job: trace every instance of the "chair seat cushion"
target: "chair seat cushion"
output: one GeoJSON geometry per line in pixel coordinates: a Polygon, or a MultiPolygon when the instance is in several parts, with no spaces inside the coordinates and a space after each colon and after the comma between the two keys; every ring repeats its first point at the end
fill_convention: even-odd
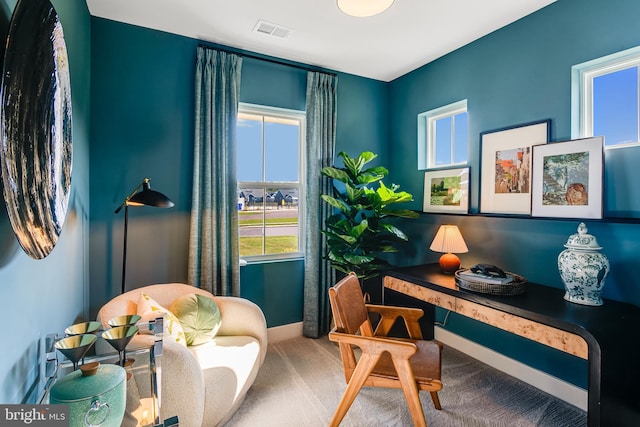
{"type": "Polygon", "coordinates": [[[203,420],[203,425],[217,425],[222,421],[229,418],[241,403],[247,391],[256,378],[260,364],[260,348],[258,340],[249,336],[216,336],[210,341],[201,345],[188,347],[200,364],[204,376],[206,387],[206,399],[205,403],[208,407],[209,418],[203,420]],[[224,393],[219,392],[224,389],[224,393]]]}
{"type": "MultiPolygon", "coordinates": [[[[415,343],[418,348],[417,352],[410,358],[410,361],[414,376],[419,383],[431,383],[431,380],[441,380],[441,369],[440,356],[442,344],[436,341],[418,340],[408,340],[415,343]]],[[[392,378],[397,376],[391,357],[388,353],[384,353],[376,365],[372,374],[384,377],[392,378]]]]}

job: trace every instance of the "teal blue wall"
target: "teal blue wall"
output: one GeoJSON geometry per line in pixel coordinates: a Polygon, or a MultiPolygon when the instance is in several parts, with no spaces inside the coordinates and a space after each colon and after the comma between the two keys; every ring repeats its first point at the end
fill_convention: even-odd
{"type": "MultiPolygon", "coordinates": [[[[640,44],[635,21],[640,11],[640,4],[634,0],[560,0],[546,8],[389,83],[339,73],[337,148],[355,154],[367,148],[381,154],[378,162],[389,167],[391,179],[416,196],[411,208],[421,210],[424,174],[416,168],[417,113],[465,98],[469,100],[472,185],[471,212],[478,212],[479,134],[484,131],[550,117],[553,141],[570,139],[570,67],[575,64],[640,44]]],[[[172,210],[141,208],[131,210],[129,259],[127,278],[131,288],[154,282],[185,281],[191,181],[192,85],[196,40],[94,18],[92,22],[91,173],[91,312],[119,292],[123,216],[112,212],[143,177],[152,178],[152,186],[170,196],[177,204],[172,210]]],[[[561,284],[555,261],[567,237],[575,231],[578,221],[425,214],[404,228],[412,239],[393,260],[400,266],[438,260],[427,247],[439,224],[447,221],[459,224],[471,250],[461,258],[466,266],[479,261],[494,263],[526,276],[529,280],[560,288],[561,284]]],[[[242,294],[263,307],[270,327],[302,320],[303,262],[297,260],[278,263],[251,264],[241,271],[242,294]]],[[[461,317],[451,316],[446,328],[584,387],[586,363],[461,317]]],[[[640,305],[640,289],[632,278],[640,245],[639,225],[625,222],[586,221],[591,232],[597,236],[611,262],[612,270],[605,289],[605,297],[640,305]]],[[[244,60],[241,101],[304,110],[305,71],[252,59],[244,60]]],[[[616,200],[636,197],[636,192],[626,193],[607,182],[607,214],[622,216],[616,200]]],[[[611,169],[632,171],[637,150],[629,149],[622,155],[606,156],[611,169]]]]}
{"type": "Polygon", "coordinates": [[[175,207],[169,210],[147,207],[129,208],[129,225],[127,277],[128,289],[151,283],[186,282],[192,157],[193,125],[193,84],[195,40],[99,19],[92,18],[92,43],[91,150],[91,257],[91,311],[94,316],[102,304],[120,293],[121,279],[124,210],[117,215],[113,212],[144,177],[151,179],[151,187],[165,194],[174,201],[175,207]]]}
{"type": "MultiPolygon", "coordinates": [[[[20,249],[9,222],[4,203],[0,203],[0,307],[4,321],[2,350],[0,354],[0,403],[33,402],[41,384],[40,363],[45,358],[41,341],[48,333],[61,332],[78,319],[88,320],[89,304],[88,276],[89,206],[89,138],[90,120],[89,116],[90,88],[90,18],[85,1],[52,0],[63,27],[69,59],[72,103],[73,164],[70,203],[63,230],[56,246],[48,257],[41,260],[31,259],[20,249]]],[[[9,20],[17,1],[0,0],[0,39],[5,41],[8,29],[9,20]]],[[[4,53],[4,43],[2,45],[1,59],[4,53]]]]}
{"type": "MultiPolygon", "coordinates": [[[[424,173],[416,169],[417,141],[416,118],[419,113],[461,99],[468,99],[471,179],[471,212],[478,212],[479,154],[479,132],[548,118],[552,119],[552,142],[571,138],[571,66],[592,59],[640,44],[640,32],[635,19],[640,15],[640,2],[633,0],[560,0],[543,9],[392,82],[390,108],[390,161],[397,181],[417,196],[412,208],[421,209],[424,173]]],[[[461,257],[464,266],[486,261],[521,274],[531,281],[559,288],[563,286],[557,270],[557,258],[568,236],[576,231],[579,220],[548,220],[423,214],[411,228],[412,245],[396,257],[398,263],[406,265],[437,261],[439,255],[429,251],[428,246],[440,223],[459,224],[470,251],[461,257]]],[[[635,273],[640,245],[640,227],[637,223],[586,221],[589,231],[596,236],[612,266],[604,292],[604,297],[640,305],[640,287],[635,273]]],[[[452,331],[579,385],[586,387],[585,363],[569,363],[573,358],[458,316],[451,315],[447,328],[452,331]]],[[[638,182],[632,167],[622,162],[638,165],[638,148],[631,148],[607,154],[605,167],[611,171],[624,169],[629,172],[628,182],[638,182]]],[[[606,214],[621,216],[628,212],[618,212],[616,200],[640,197],[634,186],[620,186],[606,182],[606,214]]],[[[620,325],[633,329],[636,325],[620,325]]],[[[438,313],[441,321],[444,313],[438,313]]]]}
{"type": "MultiPolygon", "coordinates": [[[[191,202],[193,123],[193,78],[197,40],[187,38],[102,19],[94,18],[92,22],[92,79],[93,83],[91,111],[92,122],[91,177],[91,310],[94,315],[103,303],[120,292],[123,214],[115,215],[114,211],[128,193],[145,177],[150,177],[152,188],[167,194],[177,205],[168,210],[143,207],[130,209],[127,275],[128,289],[152,283],[183,282],[187,279],[188,236],[191,202]]],[[[340,73],[338,87],[338,114],[337,149],[358,152],[366,148],[386,156],[388,84],[340,73]]],[[[269,327],[302,321],[302,287],[304,268],[300,260],[271,263],[257,263],[241,268],[241,294],[263,307],[269,327]]],[[[304,110],[306,95],[306,70],[245,57],[242,70],[241,101],[277,107],[304,110]]]]}

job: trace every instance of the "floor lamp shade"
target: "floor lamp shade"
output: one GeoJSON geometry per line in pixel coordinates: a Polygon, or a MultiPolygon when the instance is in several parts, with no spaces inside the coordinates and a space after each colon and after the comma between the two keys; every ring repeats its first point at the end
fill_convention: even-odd
{"type": "Polygon", "coordinates": [[[150,206],[164,208],[169,208],[174,206],[174,204],[165,194],[150,189],[150,178],[145,178],[131,193],[115,211],[116,215],[124,206],[125,210],[125,214],[123,246],[123,259],[122,274],[121,293],[125,293],[126,261],[127,243],[128,221],[128,206],[150,206]]]}
{"type": "Polygon", "coordinates": [[[446,273],[453,273],[460,268],[460,259],[454,254],[468,252],[468,249],[458,227],[454,225],[441,225],[430,247],[430,250],[437,252],[443,253],[439,261],[441,270],[446,273]]]}

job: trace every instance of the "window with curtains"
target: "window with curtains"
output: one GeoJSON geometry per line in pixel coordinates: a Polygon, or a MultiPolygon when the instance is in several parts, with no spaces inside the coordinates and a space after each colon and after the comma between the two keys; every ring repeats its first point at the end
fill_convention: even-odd
{"type": "Polygon", "coordinates": [[[422,113],[418,115],[418,169],[436,168],[466,164],[468,159],[468,124],[467,101],[463,100],[422,113]]]}
{"type": "Polygon", "coordinates": [[[304,240],[303,219],[304,205],[304,178],[305,116],[304,112],[240,103],[237,125],[237,155],[238,213],[240,256],[248,260],[265,260],[298,257],[303,256],[304,240]]]}
{"type": "Polygon", "coordinates": [[[596,136],[605,136],[605,148],[613,148],[638,145],[640,138],[640,87],[639,83],[640,73],[640,47],[627,50],[576,65],[572,69],[572,88],[573,92],[572,117],[572,137],[577,138],[596,136]]]}

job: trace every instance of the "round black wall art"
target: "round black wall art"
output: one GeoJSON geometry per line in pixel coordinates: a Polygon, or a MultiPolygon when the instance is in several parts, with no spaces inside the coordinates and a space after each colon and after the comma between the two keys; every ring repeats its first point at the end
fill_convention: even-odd
{"type": "Polygon", "coordinates": [[[10,25],[3,66],[0,114],[0,158],[4,199],[13,230],[23,250],[32,258],[42,259],[51,253],[61,233],[68,207],[71,182],[72,156],[71,96],[68,58],[62,27],[55,10],[49,0],[20,0],[14,10],[10,25]]]}

